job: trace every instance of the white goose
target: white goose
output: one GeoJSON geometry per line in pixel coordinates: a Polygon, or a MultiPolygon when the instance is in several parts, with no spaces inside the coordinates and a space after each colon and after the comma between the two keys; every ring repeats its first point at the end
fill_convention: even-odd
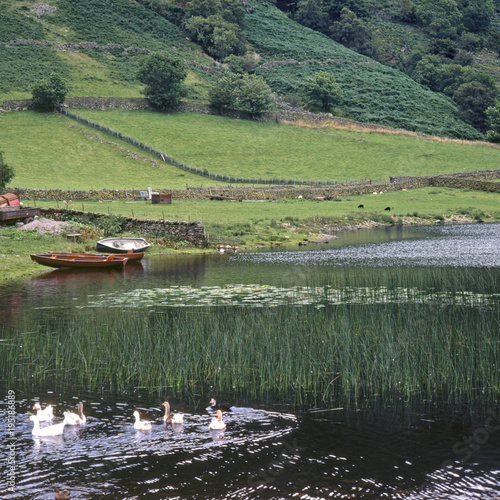
{"type": "Polygon", "coordinates": [[[44,421],[48,421],[53,419],[53,408],[50,404],[45,408],[42,410],[40,405],[41,404],[37,403],[33,406],[33,410],[37,410],[36,418],[37,417],[39,422],[44,421]]]}
{"type": "Polygon", "coordinates": [[[169,403],[166,401],[162,404],[165,408],[164,422],[167,424],[183,424],[183,415],[182,413],[170,414],[170,407],[169,403]]]}
{"type": "Polygon", "coordinates": [[[39,419],[37,415],[33,415],[27,420],[34,421],[34,426],[32,432],[33,436],[41,436],[52,437],[62,435],[64,428],[67,423],[66,415],[63,422],[58,424],[53,425],[41,428],[40,429],[39,419]]]}
{"type": "Polygon", "coordinates": [[[144,431],[147,430],[151,430],[152,426],[151,422],[143,420],[140,420],[140,415],[138,411],[134,411],[133,415],[134,415],[135,419],[134,428],[138,430],[144,431]]]}
{"type": "Polygon", "coordinates": [[[212,430],[222,430],[226,428],[226,424],[225,423],[222,419],[222,412],[221,410],[217,410],[217,420],[216,418],[212,419],[211,423],[209,425],[209,429],[212,430]]]}
{"type": "Polygon", "coordinates": [[[71,412],[65,412],[65,417],[67,417],[67,425],[72,425],[74,426],[84,424],[86,423],[86,417],[83,413],[83,404],[79,402],[78,407],[78,414],[71,412]]]}

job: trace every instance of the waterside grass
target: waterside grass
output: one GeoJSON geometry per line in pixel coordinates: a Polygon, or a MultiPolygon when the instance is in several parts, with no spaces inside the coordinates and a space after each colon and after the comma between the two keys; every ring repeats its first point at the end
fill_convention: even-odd
{"type": "Polygon", "coordinates": [[[434,304],[388,304],[368,305],[345,304],[331,307],[224,308],[176,309],[124,312],[118,309],[88,310],[71,313],[45,315],[36,327],[26,325],[26,330],[8,335],[3,345],[2,378],[17,387],[50,383],[56,391],[71,387],[93,390],[164,392],[212,390],[223,392],[236,390],[254,397],[272,392],[292,397],[297,402],[321,403],[341,399],[360,401],[367,398],[411,398],[438,400],[472,400],[478,393],[487,398],[496,397],[500,388],[498,374],[499,308],[442,306],[437,298],[434,304]]]}

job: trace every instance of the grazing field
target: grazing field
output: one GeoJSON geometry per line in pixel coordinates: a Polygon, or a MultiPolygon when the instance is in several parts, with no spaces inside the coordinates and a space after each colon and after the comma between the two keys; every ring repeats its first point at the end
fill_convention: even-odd
{"type": "Polygon", "coordinates": [[[4,153],[4,160],[15,169],[15,176],[10,185],[21,188],[62,189],[84,190],[95,189],[145,189],[150,186],[157,188],[185,188],[187,183],[194,186],[216,185],[217,182],[180,170],[131,145],[100,133],[89,127],[85,127],[70,119],[58,114],[42,114],[34,112],[0,114],[0,146],[4,153]]]}
{"type": "Polygon", "coordinates": [[[368,179],[386,181],[392,176],[411,175],[429,175],[444,173],[494,169],[498,168],[500,148],[495,145],[447,140],[440,141],[413,135],[338,130],[332,127],[300,127],[269,122],[259,122],[193,113],[160,113],[119,110],[97,111],[84,109],[75,111],[79,115],[151,146],[182,162],[214,173],[240,177],[295,179],[341,181],[368,179]]]}
{"type": "Polygon", "coordinates": [[[130,217],[175,220],[188,220],[202,222],[213,239],[230,238],[242,245],[299,241],[332,230],[380,223],[393,225],[399,219],[411,218],[412,223],[451,219],[452,215],[458,214],[455,221],[460,221],[460,216],[490,220],[499,220],[500,214],[498,194],[439,188],[424,188],[405,192],[401,191],[374,195],[363,195],[329,201],[314,201],[303,199],[283,199],[271,202],[241,202],[202,200],[173,200],[171,205],[154,205],[145,201],[128,202],[122,201],[104,202],[81,202],[65,203],[50,201],[36,201],[36,205],[44,208],[56,207],[130,217]],[[390,207],[392,211],[386,211],[385,207],[390,207]]]}

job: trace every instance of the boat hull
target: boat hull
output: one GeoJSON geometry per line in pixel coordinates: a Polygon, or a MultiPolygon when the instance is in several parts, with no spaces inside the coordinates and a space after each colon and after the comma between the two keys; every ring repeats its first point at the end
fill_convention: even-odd
{"type": "Polygon", "coordinates": [[[152,245],[143,238],[106,238],[108,239],[98,240],[96,249],[108,252],[119,253],[126,253],[130,252],[137,253],[143,252],[152,245]]]}
{"type": "MultiPolygon", "coordinates": [[[[97,260],[102,260],[109,257],[109,254],[93,254],[81,253],[59,252],[48,252],[51,256],[54,255],[61,258],[74,258],[78,259],[85,258],[94,258],[97,260]]],[[[121,254],[117,255],[113,254],[114,258],[118,258],[127,257],[128,262],[136,262],[141,261],[144,256],[144,252],[133,253],[131,251],[125,254],[121,254]]]]}
{"type": "Polygon", "coordinates": [[[101,269],[119,268],[123,269],[127,263],[129,259],[127,255],[104,255],[100,256],[80,254],[57,254],[48,253],[44,254],[31,254],[30,256],[33,261],[45,266],[56,268],[101,269]]]}

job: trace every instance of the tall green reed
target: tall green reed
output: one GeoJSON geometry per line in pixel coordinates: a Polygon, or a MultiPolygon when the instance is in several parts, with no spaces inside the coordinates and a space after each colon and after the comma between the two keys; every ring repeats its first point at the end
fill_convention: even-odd
{"type": "Polygon", "coordinates": [[[342,304],[333,306],[283,306],[271,308],[218,307],[167,309],[154,311],[138,310],[99,309],[69,312],[56,320],[47,317],[30,333],[14,335],[4,349],[1,378],[17,385],[51,383],[56,388],[79,387],[94,391],[104,390],[125,391],[141,389],[151,393],[170,391],[200,391],[207,387],[219,391],[240,391],[257,398],[270,392],[285,394],[297,402],[376,398],[468,399],[480,393],[487,397],[496,397],[500,388],[499,366],[500,321],[498,307],[468,307],[440,304],[438,297],[434,304],[392,303],[373,305],[342,304]]]}

